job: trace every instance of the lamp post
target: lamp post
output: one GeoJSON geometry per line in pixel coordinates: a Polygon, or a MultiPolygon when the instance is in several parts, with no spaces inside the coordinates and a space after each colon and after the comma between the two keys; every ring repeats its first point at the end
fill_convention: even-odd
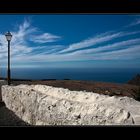
{"type": "Polygon", "coordinates": [[[12,34],[8,31],[5,35],[6,38],[8,42],[8,64],[7,77],[8,85],[10,85],[10,75],[11,77],[10,72],[10,43],[12,36],[12,34]]]}

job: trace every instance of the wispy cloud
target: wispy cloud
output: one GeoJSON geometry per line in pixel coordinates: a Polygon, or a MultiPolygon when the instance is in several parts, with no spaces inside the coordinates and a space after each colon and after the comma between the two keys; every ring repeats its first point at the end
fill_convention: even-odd
{"type": "MultiPolygon", "coordinates": [[[[88,50],[81,50],[81,53],[77,52],[73,53],[75,52],[64,54],[58,54],[52,53],[47,55],[43,53],[38,54],[34,54],[30,56],[26,57],[25,56],[25,60],[36,62],[44,62],[63,61],[77,61],[94,60],[131,60],[138,58],[140,59],[140,39],[135,39],[133,40],[123,41],[118,43],[118,45],[120,44],[122,48],[123,49],[114,50],[110,51],[110,49],[115,47],[117,47],[117,43],[111,44],[113,45],[104,46],[103,49],[101,47],[100,50],[98,50],[99,48],[94,49],[94,52],[92,49],[87,52],[89,53],[85,52],[88,50]],[[104,52],[104,51],[106,47],[107,51],[104,52]],[[126,48],[125,46],[126,44],[126,48]],[[107,48],[111,48],[109,49],[107,48]]],[[[18,56],[20,57],[15,57],[15,60],[22,60],[23,58],[23,56],[18,56]]]]}
{"type": "Polygon", "coordinates": [[[80,42],[69,45],[68,47],[60,52],[58,53],[62,53],[75,50],[78,49],[80,49],[95,45],[96,44],[100,44],[100,43],[108,41],[118,37],[122,35],[123,33],[122,32],[110,34],[110,32],[108,33],[104,33],[88,39],[84,40],[80,42]]]}
{"type": "MultiPolygon", "coordinates": [[[[28,52],[32,51],[32,48],[28,46],[27,47],[26,39],[27,35],[32,33],[36,31],[36,28],[29,28],[30,24],[26,21],[21,25],[20,25],[17,32],[12,32],[13,35],[11,43],[11,56],[15,56],[20,54],[23,53],[21,54],[26,54],[28,52]]],[[[6,57],[7,55],[7,42],[5,36],[2,34],[0,34],[0,43],[1,41],[0,48],[0,55],[2,55],[6,57]]]]}
{"type": "Polygon", "coordinates": [[[140,24],[140,17],[136,19],[134,20],[136,21],[134,21],[125,27],[130,27],[135,26],[140,24]]]}
{"type": "Polygon", "coordinates": [[[58,36],[48,33],[45,33],[43,34],[35,36],[33,34],[30,39],[32,41],[36,43],[43,43],[54,42],[61,38],[62,37],[58,36]]]}
{"type": "Polygon", "coordinates": [[[104,43],[108,41],[113,40],[113,39],[125,36],[132,35],[139,33],[140,33],[139,31],[135,31],[137,32],[124,32],[110,33],[112,32],[103,33],[92,38],[87,39],[83,41],[69,45],[67,48],[59,52],[60,53],[65,53],[71,51],[75,51],[80,49],[85,48],[92,46],[98,45],[99,44],[104,43]]]}
{"type": "Polygon", "coordinates": [[[110,51],[114,50],[114,51],[127,48],[133,46],[131,45],[140,44],[140,38],[135,38],[137,39],[132,39],[124,41],[114,43],[103,46],[98,46],[97,48],[93,48],[82,50],[77,51],[70,53],[73,54],[85,54],[96,53],[106,51],[110,51]]]}
{"type": "MultiPolygon", "coordinates": [[[[27,54],[17,55],[14,57],[13,58],[14,61],[21,61],[36,62],[43,62],[62,61],[74,61],[97,60],[124,60],[131,59],[140,58],[139,51],[140,53],[140,45],[135,45],[130,43],[131,41],[127,41],[127,43],[129,42],[129,47],[127,48],[124,47],[124,49],[111,51],[109,50],[105,52],[102,52],[101,48],[99,52],[98,47],[93,53],[93,50],[89,50],[91,52],[86,52],[87,50],[83,50],[82,53],[77,53],[79,52],[74,53],[62,54],[56,54],[51,52],[50,54],[49,51],[47,55],[45,54],[46,52],[33,54],[33,53],[30,55],[27,54]]],[[[110,47],[110,48],[114,46],[115,46],[115,44],[111,46],[110,47]]],[[[105,49],[104,47],[103,50],[105,49]]],[[[52,51],[51,49],[50,51],[52,51]]],[[[121,45],[121,42],[120,43],[121,45]]],[[[123,42],[122,43],[123,45],[123,42]]]]}
{"type": "MultiPolygon", "coordinates": [[[[45,33],[39,34],[38,29],[32,26],[31,25],[29,21],[25,20],[22,24],[17,27],[17,31],[13,32],[12,31],[13,36],[11,42],[11,58],[13,59],[20,56],[21,57],[27,57],[27,58],[35,52],[35,50],[38,50],[42,48],[46,53],[47,49],[48,51],[47,46],[40,46],[42,47],[35,45],[34,47],[30,45],[29,41],[31,41],[41,43],[53,42],[57,40],[56,39],[60,38],[59,36],[53,35],[49,33],[45,33]],[[31,35],[32,37],[33,40],[31,40],[31,35]],[[36,34],[38,35],[33,35],[36,34]]],[[[0,58],[2,58],[1,62],[2,61],[6,61],[7,53],[7,42],[5,36],[2,34],[0,34],[0,58]]],[[[51,49],[52,51],[52,47],[48,47],[51,49]]],[[[59,47],[54,46],[57,48],[59,47]]],[[[58,50],[60,50],[59,48],[58,50]]],[[[39,54],[39,51],[38,52],[39,54]]]]}
{"type": "Polygon", "coordinates": [[[62,45],[45,45],[43,46],[38,46],[34,47],[31,53],[31,55],[36,54],[53,54],[51,53],[55,54],[55,53],[60,51],[64,49],[66,47],[62,45]]]}

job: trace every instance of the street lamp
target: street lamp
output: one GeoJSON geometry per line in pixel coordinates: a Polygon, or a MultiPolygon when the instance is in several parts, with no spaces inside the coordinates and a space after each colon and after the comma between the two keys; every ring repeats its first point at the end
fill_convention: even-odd
{"type": "Polygon", "coordinates": [[[10,43],[12,36],[12,34],[8,31],[5,35],[6,38],[8,42],[8,64],[7,77],[8,85],[10,85],[10,43]]]}

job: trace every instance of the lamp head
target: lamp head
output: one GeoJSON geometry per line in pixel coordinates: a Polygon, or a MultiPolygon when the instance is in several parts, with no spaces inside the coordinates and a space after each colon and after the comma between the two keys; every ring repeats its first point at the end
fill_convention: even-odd
{"type": "Polygon", "coordinates": [[[11,41],[12,35],[9,30],[5,35],[5,36],[7,40],[7,41],[11,41]]]}

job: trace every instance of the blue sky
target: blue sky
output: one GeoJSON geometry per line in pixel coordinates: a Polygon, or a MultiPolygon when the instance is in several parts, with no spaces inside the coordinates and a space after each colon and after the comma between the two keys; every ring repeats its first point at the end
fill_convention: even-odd
{"type": "Polygon", "coordinates": [[[83,14],[78,15],[74,14],[66,14],[62,15],[58,14],[54,15],[55,14],[31,15],[33,14],[23,15],[18,14],[16,15],[0,15],[0,67],[4,67],[7,66],[7,42],[4,35],[9,29],[13,35],[11,43],[11,67],[47,67],[78,68],[82,68],[84,67],[89,68],[93,67],[94,68],[140,68],[140,15],[123,15],[91,14],[83,14]]]}

